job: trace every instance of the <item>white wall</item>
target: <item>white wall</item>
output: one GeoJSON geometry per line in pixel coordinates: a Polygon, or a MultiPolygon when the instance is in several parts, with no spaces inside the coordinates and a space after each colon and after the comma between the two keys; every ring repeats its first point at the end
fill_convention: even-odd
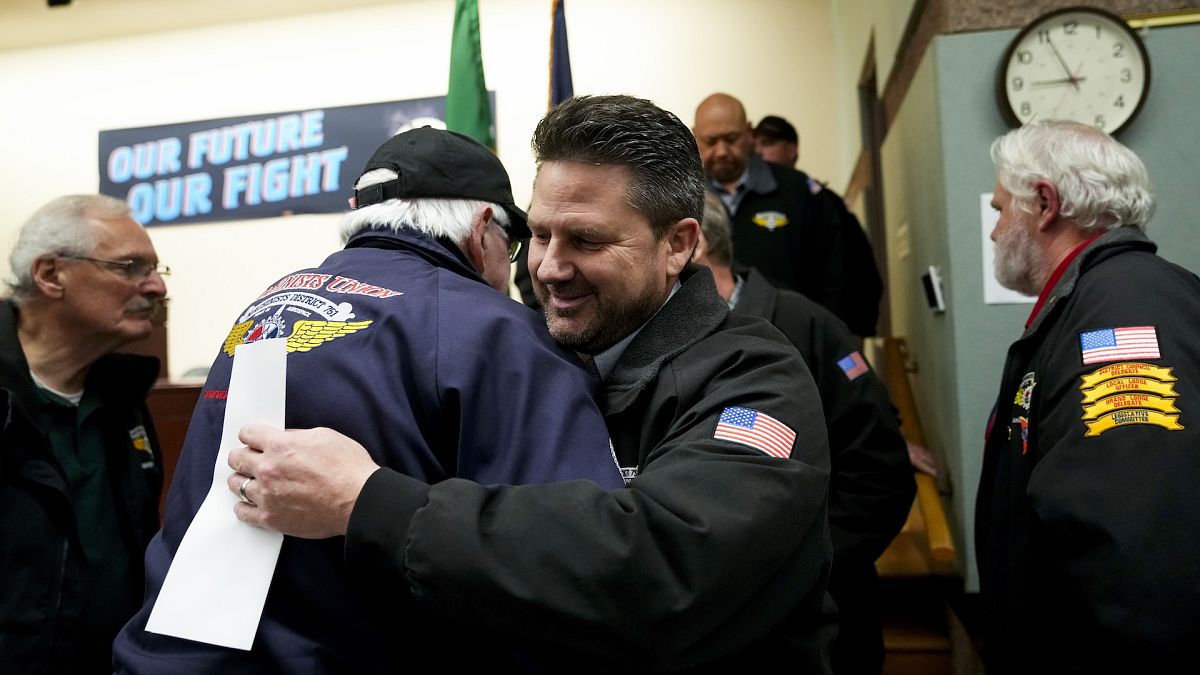
{"type": "MultiPolygon", "coordinates": [[[[43,48],[0,51],[0,91],[6,92],[0,115],[5,161],[0,164],[0,249],[9,250],[17,228],[39,205],[58,195],[97,190],[97,135],[99,130],[442,95],[446,92],[453,0],[406,0],[372,7],[43,48]]],[[[839,127],[857,128],[856,114],[840,121],[834,104],[833,47],[830,0],[570,0],[567,15],[576,93],[627,93],[650,98],[691,124],[695,104],[712,91],[725,91],[743,99],[752,118],[779,113],[795,123],[802,137],[801,166],[818,178],[834,179],[847,173],[836,150],[839,127]]],[[[172,378],[195,365],[208,365],[242,304],[283,273],[316,263],[337,247],[335,215],[150,228],[160,259],[173,268],[168,346],[172,378]]],[[[546,106],[550,0],[480,0],[483,58],[488,87],[496,91],[497,151],[511,173],[517,203],[528,201],[534,169],[527,140],[546,106]]],[[[145,0],[147,11],[166,11],[159,0],[145,0]]]]}
{"type": "Polygon", "coordinates": [[[834,187],[841,191],[847,185],[862,148],[859,119],[859,100],[858,85],[863,72],[869,45],[874,44],[874,61],[878,91],[880,96],[895,64],[898,49],[916,0],[835,0],[832,4],[832,21],[834,29],[834,103],[840,122],[837,129],[835,165],[843,172],[829,177],[834,187]]]}

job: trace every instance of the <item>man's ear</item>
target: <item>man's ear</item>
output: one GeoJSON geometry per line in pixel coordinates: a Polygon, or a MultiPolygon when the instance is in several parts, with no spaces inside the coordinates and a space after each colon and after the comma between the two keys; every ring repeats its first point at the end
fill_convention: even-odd
{"type": "Polygon", "coordinates": [[[481,275],[484,273],[487,259],[486,253],[488,244],[486,236],[487,230],[493,217],[493,212],[491,206],[480,206],[474,213],[472,219],[470,233],[466,241],[460,246],[470,262],[481,275]]]}
{"type": "Polygon", "coordinates": [[[699,238],[700,227],[697,220],[693,218],[684,218],[673,223],[664,238],[667,249],[667,271],[670,276],[678,276],[691,259],[699,238]]]}
{"type": "Polygon", "coordinates": [[[59,257],[51,255],[46,255],[38,258],[34,261],[32,268],[32,281],[42,295],[55,299],[65,296],[65,287],[60,276],[64,269],[59,257]]]}
{"type": "Polygon", "coordinates": [[[1061,213],[1061,206],[1060,197],[1055,185],[1045,180],[1037,180],[1034,185],[1035,195],[1036,219],[1035,227],[1037,231],[1042,232],[1048,229],[1059,220],[1061,213]]]}
{"type": "Polygon", "coordinates": [[[703,259],[707,252],[707,244],[706,239],[701,228],[698,232],[697,241],[690,259],[693,262],[697,262],[703,259]]]}

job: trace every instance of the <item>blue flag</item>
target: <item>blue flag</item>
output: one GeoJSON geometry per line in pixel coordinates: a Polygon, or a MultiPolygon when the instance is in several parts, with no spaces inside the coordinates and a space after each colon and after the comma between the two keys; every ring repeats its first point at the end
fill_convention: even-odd
{"type": "Polygon", "coordinates": [[[573,85],[570,62],[568,41],[565,18],[564,0],[552,0],[552,13],[553,11],[551,42],[549,90],[549,108],[573,96],[573,85]]]}

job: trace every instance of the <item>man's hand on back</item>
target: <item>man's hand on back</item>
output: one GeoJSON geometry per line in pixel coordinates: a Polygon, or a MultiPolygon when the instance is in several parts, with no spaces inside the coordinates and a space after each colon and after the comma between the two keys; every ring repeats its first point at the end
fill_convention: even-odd
{"type": "Polygon", "coordinates": [[[239,432],[239,440],[247,446],[231,450],[228,462],[235,472],[227,481],[227,486],[241,500],[234,506],[237,517],[248,524],[308,539],[321,539],[345,534],[356,499],[370,475],[379,468],[359,443],[331,429],[282,430],[265,425],[248,425],[239,432]]]}

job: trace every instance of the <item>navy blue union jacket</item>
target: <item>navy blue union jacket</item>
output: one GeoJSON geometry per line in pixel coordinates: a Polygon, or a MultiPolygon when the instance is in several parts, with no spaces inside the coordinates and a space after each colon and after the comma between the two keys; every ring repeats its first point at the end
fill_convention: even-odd
{"type": "Polygon", "coordinates": [[[347,246],[316,268],[287,275],[264,291],[237,317],[214,362],[193,417],[166,506],[164,528],[147,550],[148,601],[114,644],[118,669],[130,672],[265,673],[391,672],[404,666],[415,652],[452,662],[463,631],[416,605],[406,594],[385,592],[346,572],[342,537],[319,541],[285,538],[253,649],[248,653],[145,632],[144,626],[175,551],[211,484],[235,345],[260,339],[288,339],[287,427],[330,427],[361,442],[379,464],[432,484],[458,477],[484,484],[515,484],[588,478],[606,489],[623,485],[602,418],[592,399],[592,381],[576,358],[554,345],[536,313],[489,288],[456,250],[420,233],[372,230],[353,236],[347,246]]]}

